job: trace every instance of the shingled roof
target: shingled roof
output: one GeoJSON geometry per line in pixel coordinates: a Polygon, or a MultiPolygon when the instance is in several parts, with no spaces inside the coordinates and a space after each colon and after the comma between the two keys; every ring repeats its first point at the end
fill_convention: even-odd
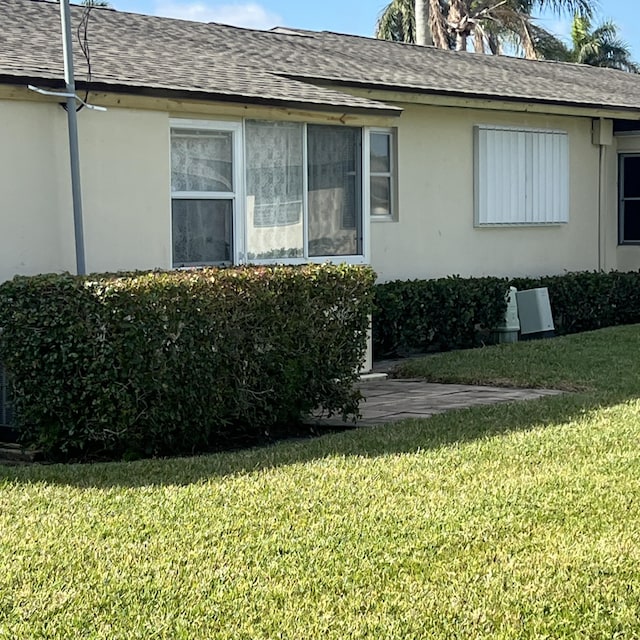
{"type": "MultiPolygon", "coordinates": [[[[579,65],[457,52],[331,33],[284,29],[261,31],[127,13],[94,7],[91,11],[88,39],[91,53],[92,88],[195,97],[261,104],[294,105],[343,111],[358,111],[391,115],[400,113],[398,106],[349,94],[349,87],[574,106],[629,112],[631,118],[640,117],[640,75],[579,65]]],[[[0,5],[0,82],[19,84],[34,82],[60,85],[63,72],[58,3],[47,0],[1,0],[0,5]]],[[[87,72],[87,63],[75,41],[76,74],[80,87],[87,72]]],[[[72,6],[72,21],[77,25],[85,9],[72,6]]]]}

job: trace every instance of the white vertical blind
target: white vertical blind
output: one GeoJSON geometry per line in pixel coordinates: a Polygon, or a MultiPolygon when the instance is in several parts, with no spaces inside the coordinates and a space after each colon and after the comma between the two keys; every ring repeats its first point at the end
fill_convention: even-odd
{"type": "Polygon", "coordinates": [[[474,130],[475,140],[475,225],[555,224],[568,222],[569,206],[569,169],[568,136],[566,132],[486,126],[476,126],[474,130]]]}

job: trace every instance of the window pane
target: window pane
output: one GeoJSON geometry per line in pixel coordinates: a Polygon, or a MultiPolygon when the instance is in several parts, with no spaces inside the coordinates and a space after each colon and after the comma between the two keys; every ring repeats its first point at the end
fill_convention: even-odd
{"type": "Polygon", "coordinates": [[[391,171],[391,165],[390,161],[391,155],[390,141],[391,139],[390,134],[373,132],[370,135],[370,171],[373,173],[387,173],[391,171]]]}
{"type": "Polygon", "coordinates": [[[371,215],[391,215],[391,179],[386,177],[377,177],[375,176],[371,178],[371,215]]]}
{"type": "Polygon", "coordinates": [[[331,126],[309,125],[307,129],[308,135],[308,184],[309,256],[322,256],[359,255],[362,253],[361,238],[361,130],[357,128],[331,126]]]}
{"type": "Polygon", "coordinates": [[[640,200],[628,200],[623,203],[624,213],[624,241],[631,242],[640,241],[640,200]]]}
{"type": "Polygon", "coordinates": [[[232,163],[233,159],[233,133],[229,131],[189,130],[179,130],[172,130],[171,137],[171,158],[172,170],[171,183],[172,191],[234,192],[232,163]]]}
{"type": "Polygon", "coordinates": [[[249,260],[271,258],[301,257],[303,253],[303,124],[293,123],[254,121],[247,121],[245,131],[246,135],[247,229],[248,256],[249,260]]]}
{"type": "Polygon", "coordinates": [[[173,266],[208,264],[230,261],[232,248],[232,218],[233,204],[231,200],[172,200],[173,266]]]}
{"type": "Polygon", "coordinates": [[[640,197],[640,156],[625,156],[623,159],[624,165],[623,169],[624,173],[624,197],[640,197]]]}

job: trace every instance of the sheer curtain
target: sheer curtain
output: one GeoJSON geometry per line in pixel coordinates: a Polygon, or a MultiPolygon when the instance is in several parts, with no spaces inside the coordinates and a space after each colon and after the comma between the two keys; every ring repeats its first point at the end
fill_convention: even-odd
{"type": "Polygon", "coordinates": [[[191,130],[185,130],[173,129],[171,137],[171,180],[172,192],[233,192],[233,133],[229,131],[191,130]]]}
{"type": "Polygon", "coordinates": [[[245,126],[247,207],[247,238],[249,259],[303,257],[303,125],[298,123],[258,121],[247,121],[245,126]]]}
{"type": "Polygon", "coordinates": [[[180,266],[203,264],[213,264],[230,261],[232,257],[233,213],[233,200],[235,187],[233,183],[233,133],[229,131],[207,130],[187,130],[173,129],[171,140],[172,233],[173,241],[173,265],[180,266]]]}

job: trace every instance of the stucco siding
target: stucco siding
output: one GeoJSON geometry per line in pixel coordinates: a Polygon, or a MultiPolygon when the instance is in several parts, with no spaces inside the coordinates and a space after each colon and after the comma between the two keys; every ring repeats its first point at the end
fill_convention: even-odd
{"type": "MultiPolygon", "coordinates": [[[[168,114],[158,112],[111,109],[105,113],[83,110],[78,115],[87,271],[91,272],[170,267],[170,164],[168,114]]],[[[0,282],[19,274],[25,275],[50,272],[75,271],[75,253],[66,114],[58,105],[24,101],[1,101],[0,106],[0,223],[0,282]]]]}
{"type": "Polygon", "coordinates": [[[372,223],[371,242],[372,263],[381,280],[438,277],[454,274],[466,276],[495,275],[531,276],[598,268],[598,148],[591,143],[591,119],[475,110],[449,107],[445,108],[407,104],[399,125],[399,213],[397,222],[372,223]],[[474,177],[473,126],[482,124],[567,131],[569,137],[570,177],[570,210],[568,224],[493,228],[474,228],[474,177]]]}
{"type": "Polygon", "coordinates": [[[65,239],[67,232],[72,233],[71,219],[66,225],[60,214],[63,209],[70,209],[69,163],[64,128],[64,112],[57,105],[1,101],[0,109],[0,282],[19,274],[29,275],[43,272],[67,270],[73,268],[73,248],[65,239]]]}
{"type": "Polygon", "coordinates": [[[110,109],[105,113],[86,111],[80,112],[79,128],[86,244],[87,268],[93,272],[157,268],[169,268],[171,264],[170,233],[170,160],[169,117],[166,113],[125,109],[110,109]]]}
{"type": "MultiPolygon", "coordinates": [[[[401,118],[383,123],[398,126],[399,202],[398,221],[370,223],[370,259],[381,280],[437,277],[449,275],[538,275],[599,268],[599,259],[606,268],[640,268],[640,247],[616,247],[616,149],[606,149],[606,211],[602,221],[603,243],[598,242],[599,150],[591,141],[591,119],[574,116],[554,116],[452,107],[406,104],[401,118]],[[569,138],[570,176],[569,223],[526,227],[474,228],[474,126],[483,124],[567,131],[569,138]]],[[[82,110],[79,114],[80,149],[87,265],[89,272],[171,267],[170,159],[170,117],[190,116],[189,108],[165,110],[113,106],[105,113],[82,110]]],[[[75,269],[66,115],[58,105],[33,100],[0,100],[0,192],[2,196],[0,246],[0,282],[15,275],[75,269]]],[[[303,116],[253,108],[247,116],[299,120],[303,116]]],[[[206,117],[239,119],[236,107],[211,107],[206,117]]],[[[353,126],[372,124],[363,119],[348,122],[353,126]]],[[[316,116],[318,122],[326,121],[327,116],[316,116]]]]}

